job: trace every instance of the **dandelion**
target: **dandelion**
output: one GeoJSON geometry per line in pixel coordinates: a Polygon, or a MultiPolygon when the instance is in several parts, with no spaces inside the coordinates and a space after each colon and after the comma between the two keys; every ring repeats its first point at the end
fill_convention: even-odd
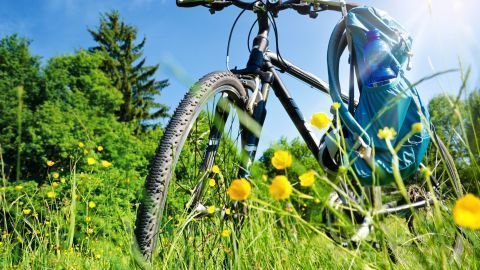
{"type": "Polygon", "coordinates": [[[55,198],[56,196],[55,192],[51,191],[47,192],[47,197],[50,198],[55,198]]]}
{"type": "Polygon", "coordinates": [[[271,160],[272,165],[277,169],[280,170],[290,167],[292,163],[292,158],[291,154],[287,151],[281,150],[276,150],[271,160]]]}
{"type": "Polygon", "coordinates": [[[321,112],[313,114],[310,120],[310,123],[314,126],[320,129],[322,129],[326,128],[330,125],[332,120],[329,118],[327,114],[323,112],[321,112]]]}
{"type": "Polygon", "coordinates": [[[216,183],[215,179],[211,178],[209,180],[209,185],[210,187],[214,187],[216,184],[216,183]]]}
{"type": "Polygon", "coordinates": [[[91,200],[88,204],[88,207],[91,208],[95,208],[96,207],[96,203],[92,201],[91,200]]]}
{"type": "Polygon", "coordinates": [[[78,145],[79,148],[83,148],[84,147],[84,143],[83,142],[79,142],[78,145]]]}
{"type": "Polygon", "coordinates": [[[97,162],[96,161],[94,158],[90,157],[88,157],[87,160],[87,164],[89,165],[93,165],[97,162]]]}
{"type": "Polygon", "coordinates": [[[291,184],[288,180],[286,176],[280,175],[274,178],[269,188],[270,195],[276,200],[280,200],[287,199],[291,194],[293,190],[291,184]]]}
{"type": "Polygon", "coordinates": [[[112,166],[112,163],[109,162],[105,160],[102,160],[101,163],[103,167],[107,168],[112,166]]]}
{"type": "Polygon", "coordinates": [[[340,103],[336,102],[335,101],[332,105],[332,107],[334,110],[338,110],[340,107],[341,106],[340,103]]]}
{"type": "Polygon", "coordinates": [[[213,214],[215,212],[216,208],[216,207],[212,205],[213,206],[209,206],[207,209],[207,211],[209,214],[213,214]]]}
{"type": "Polygon", "coordinates": [[[377,135],[380,139],[384,139],[393,140],[397,133],[393,128],[384,127],[384,128],[379,130],[377,135]]]}
{"type": "Polygon", "coordinates": [[[48,226],[52,223],[48,220],[47,220],[43,223],[48,226]]]}
{"type": "Polygon", "coordinates": [[[303,173],[303,174],[299,176],[300,184],[300,185],[304,187],[308,187],[312,186],[315,181],[315,175],[313,171],[308,171],[310,172],[303,173]]]}
{"type": "Polygon", "coordinates": [[[59,173],[58,172],[54,172],[53,174],[52,172],[52,176],[54,179],[58,179],[59,177],[59,173]]]}
{"type": "Polygon", "coordinates": [[[98,146],[97,149],[98,152],[101,152],[105,149],[101,146],[98,146]]]}
{"type": "Polygon", "coordinates": [[[100,259],[101,257],[101,255],[100,254],[96,254],[95,257],[96,259],[100,259]]]}
{"type": "Polygon", "coordinates": [[[246,200],[249,196],[251,192],[251,186],[250,182],[245,179],[241,178],[243,179],[237,179],[233,180],[230,186],[227,191],[227,193],[229,196],[231,200],[238,201],[246,200]]]}
{"type": "Polygon", "coordinates": [[[230,208],[226,208],[225,210],[225,214],[228,215],[232,214],[231,213],[231,209],[230,208]]]}
{"type": "Polygon", "coordinates": [[[457,200],[453,209],[454,222],[461,227],[475,229],[480,229],[480,199],[472,194],[468,194],[463,197],[457,200]]]}
{"type": "Polygon", "coordinates": [[[222,237],[226,237],[225,238],[230,236],[231,235],[231,231],[227,229],[224,229],[221,234],[222,237]]]}
{"type": "Polygon", "coordinates": [[[421,122],[417,122],[417,123],[412,124],[411,128],[412,132],[416,133],[420,133],[423,129],[423,126],[421,122]]]}
{"type": "Polygon", "coordinates": [[[31,209],[23,209],[23,214],[25,215],[29,215],[31,213],[31,209]]]}
{"type": "Polygon", "coordinates": [[[219,174],[220,173],[220,169],[217,165],[213,165],[211,171],[216,174],[219,174]]]}
{"type": "Polygon", "coordinates": [[[88,235],[93,234],[94,230],[92,228],[88,228],[87,230],[87,234],[90,234],[88,235]]]}
{"type": "Polygon", "coordinates": [[[55,188],[56,186],[57,188],[59,184],[57,183],[59,182],[52,182],[51,186],[55,188]]]}
{"type": "Polygon", "coordinates": [[[21,185],[16,185],[14,189],[17,191],[19,191],[23,189],[23,186],[21,185]]]}
{"type": "Polygon", "coordinates": [[[46,163],[48,167],[52,167],[55,163],[54,161],[48,160],[46,163]]]}
{"type": "Polygon", "coordinates": [[[90,216],[86,216],[85,219],[85,220],[87,223],[91,222],[91,217],[90,216]]]}
{"type": "Polygon", "coordinates": [[[66,179],[65,178],[61,178],[60,181],[62,184],[66,183],[66,179]]]}

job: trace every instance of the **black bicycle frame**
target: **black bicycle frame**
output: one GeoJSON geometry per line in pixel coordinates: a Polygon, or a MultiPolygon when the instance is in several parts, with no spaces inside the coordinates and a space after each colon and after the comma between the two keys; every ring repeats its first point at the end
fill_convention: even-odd
{"type": "MultiPolygon", "coordinates": [[[[316,159],[319,161],[320,141],[311,130],[309,125],[304,118],[302,113],[282,81],[276,69],[291,75],[325,94],[329,94],[329,84],[312,74],[303,70],[286,60],[282,58],[276,53],[268,51],[268,44],[269,22],[268,13],[260,11],[257,13],[259,29],[258,34],[253,41],[253,45],[246,68],[238,70],[231,70],[234,74],[258,77],[262,81],[261,94],[261,98],[257,103],[252,115],[252,117],[262,128],[266,115],[266,104],[269,88],[273,90],[309,149],[316,159]]],[[[242,143],[244,159],[242,164],[243,169],[239,171],[239,177],[247,177],[249,165],[254,161],[261,131],[254,133],[244,127],[242,135],[242,143]]],[[[432,203],[432,199],[426,199],[415,203],[397,206],[397,202],[392,202],[376,212],[381,215],[405,212],[409,212],[413,208],[421,208],[432,203]]],[[[347,103],[349,100],[348,96],[342,95],[342,100],[347,103]]]]}
{"type": "MultiPolygon", "coordinates": [[[[270,86],[276,95],[313,155],[318,159],[320,141],[314,134],[309,125],[306,121],[300,109],[290,94],[280,77],[276,69],[289,74],[317,89],[329,95],[329,87],[327,83],[310,73],[305,71],[274,53],[268,50],[269,19],[267,12],[257,12],[259,30],[257,35],[253,41],[252,49],[245,69],[237,70],[232,70],[233,73],[241,75],[250,75],[259,77],[262,83],[261,92],[261,99],[257,104],[253,113],[252,117],[262,128],[266,115],[266,102],[268,98],[268,93],[270,86]]],[[[259,138],[247,129],[244,135],[245,136],[243,146],[244,154],[248,157],[243,165],[245,169],[254,160],[259,140],[259,138]]],[[[248,170],[245,170],[239,177],[245,177],[248,170]]],[[[348,97],[342,96],[346,102],[348,97]]]]}

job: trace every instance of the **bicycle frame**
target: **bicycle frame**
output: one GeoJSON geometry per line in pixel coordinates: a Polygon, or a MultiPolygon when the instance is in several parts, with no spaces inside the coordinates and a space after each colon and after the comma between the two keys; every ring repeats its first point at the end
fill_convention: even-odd
{"type": "MultiPolygon", "coordinates": [[[[276,69],[291,75],[325,94],[329,94],[329,84],[312,74],[296,66],[290,62],[282,58],[277,54],[268,50],[269,19],[267,12],[257,12],[259,29],[257,35],[253,41],[252,49],[245,69],[239,69],[231,70],[234,74],[261,79],[262,86],[253,90],[251,101],[258,100],[257,105],[252,113],[252,117],[262,128],[266,115],[266,104],[269,94],[269,89],[271,88],[288,114],[307,146],[316,159],[319,160],[320,142],[311,129],[309,124],[305,119],[300,109],[290,94],[287,88],[284,84],[276,69]]],[[[242,166],[243,169],[239,171],[239,177],[242,178],[248,176],[248,170],[249,166],[254,160],[259,141],[259,136],[261,130],[255,134],[247,129],[244,129],[246,134],[242,134],[242,150],[244,158],[242,166]]],[[[412,204],[399,205],[395,202],[386,203],[381,209],[377,209],[376,213],[380,215],[395,214],[409,212],[415,208],[420,208],[433,204],[433,198],[426,198],[425,200],[419,201],[412,204]]],[[[344,102],[348,102],[348,96],[341,95],[344,102]]],[[[244,85],[257,85],[254,83],[249,83],[245,82],[244,85]]]]}
{"type": "MultiPolygon", "coordinates": [[[[260,98],[251,117],[262,127],[267,113],[265,106],[268,99],[268,94],[270,87],[276,95],[309,149],[316,158],[318,158],[320,142],[311,129],[309,124],[305,120],[301,111],[287,89],[277,71],[276,68],[289,74],[308,84],[324,93],[329,94],[329,88],[327,83],[314,75],[301,69],[288,61],[281,58],[275,53],[268,51],[269,18],[267,12],[257,12],[259,31],[253,42],[252,50],[246,68],[239,70],[232,70],[233,74],[253,76],[260,79],[262,84],[260,89],[254,89],[253,97],[254,101],[259,95],[260,98]]],[[[248,158],[243,165],[245,169],[254,160],[259,139],[255,134],[246,130],[244,145],[242,146],[248,158]]],[[[343,98],[346,102],[349,98],[344,96],[343,98]]],[[[242,176],[246,176],[246,170],[242,176]]]]}

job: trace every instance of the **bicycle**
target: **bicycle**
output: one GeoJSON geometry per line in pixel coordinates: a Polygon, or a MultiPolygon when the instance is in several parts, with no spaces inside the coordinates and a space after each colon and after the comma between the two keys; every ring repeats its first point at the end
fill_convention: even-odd
{"type": "MultiPolygon", "coordinates": [[[[224,225],[221,221],[214,222],[209,218],[213,212],[219,212],[224,219],[236,218],[239,225],[244,209],[238,204],[231,204],[226,195],[227,179],[247,178],[250,164],[254,161],[259,140],[266,114],[266,104],[272,90],[288,114],[302,138],[314,156],[320,159],[320,140],[316,137],[281,79],[279,72],[288,74],[324,93],[329,94],[329,84],[312,74],[303,70],[276,53],[268,50],[270,26],[277,32],[275,18],[281,10],[291,9],[314,18],[321,12],[326,10],[345,12],[359,5],[342,2],[290,0],[282,1],[277,0],[246,2],[239,0],[188,1],[184,0],[177,0],[177,6],[182,7],[204,6],[210,9],[212,13],[232,5],[246,11],[254,11],[257,16],[258,33],[254,39],[246,68],[208,74],[197,82],[184,97],[176,109],[159,144],[146,181],[143,201],[138,210],[135,233],[138,246],[143,256],[150,260],[157,244],[159,231],[168,230],[171,218],[164,217],[165,207],[170,207],[172,212],[186,210],[186,218],[190,220],[205,218],[206,222],[198,222],[192,225],[193,229],[184,231],[185,238],[192,239],[193,248],[204,249],[205,239],[217,237],[211,235],[212,226],[221,231],[224,225]],[[216,180],[211,177],[220,169],[223,175],[216,180]],[[207,189],[207,185],[215,185],[217,189],[214,193],[207,189]],[[221,206],[220,209],[210,209],[209,205],[221,206]],[[235,218],[228,212],[236,210],[235,218]],[[166,201],[173,196],[172,201],[166,201]]],[[[409,221],[409,228],[413,231],[412,209],[425,207],[432,204],[435,198],[431,196],[423,196],[407,204],[399,205],[399,201],[385,203],[375,214],[382,215],[405,213],[409,221]]],[[[452,160],[439,138],[435,136],[435,144],[439,146],[441,154],[454,177],[458,177],[452,160]]],[[[334,33],[341,40],[338,49],[342,53],[347,45],[341,20],[335,28],[334,33]]],[[[340,244],[347,246],[352,238],[333,231],[329,235],[340,244]]],[[[357,220],[360,228],[366,228],[370,231],[369,217],[359,216],[357,220]]],[[[342,207],[342,196],[338,194],[332,201],[331,207],[342,207]]],[[[355,105],[354,97],[342,95],[342,101],[355,105]]],[[[331,215],[324,218],[331,227],[335,226],[331,215]]],[[[439,192],[442,184],[436,181],[435,190],[439,192]]],[[[379,197],[378,190],[373,192],[379,197]]],[[[461,243],[456,242],[461,250],[461,243]]],[[[438,198],[442,198],[440,194],[436,194],[438,198]]]]}

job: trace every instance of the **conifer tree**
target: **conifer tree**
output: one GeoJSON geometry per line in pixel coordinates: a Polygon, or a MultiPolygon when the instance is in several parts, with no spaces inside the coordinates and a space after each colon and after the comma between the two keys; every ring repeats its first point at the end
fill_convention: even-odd
{"type": "Polygon", "coordinates": [[[152,120],[167,116],[168,107],[155,101],[155,97],[160,95],[162,89],[168,86],[168,80],[156,80],[154,76],[159,67],[158,65],[150,66],[145,65],[146,60],[143,56],[143,50],[146,39],[144,38],[137,44],[137,28],[122,21],[118,11],[112,11],[101,15],[100,23],[97,29],[90,29],[88,30],[98,45],[90,49],[93,51],[100,51],[106,55],[105,61],[103,67],[104,71],[110,76],[114,86],[123,94],[123,102],[118,111],[118,119],[123,122],[137,121],[143,126],[151,125],[151,121],[145,120],[152,120]]]}

